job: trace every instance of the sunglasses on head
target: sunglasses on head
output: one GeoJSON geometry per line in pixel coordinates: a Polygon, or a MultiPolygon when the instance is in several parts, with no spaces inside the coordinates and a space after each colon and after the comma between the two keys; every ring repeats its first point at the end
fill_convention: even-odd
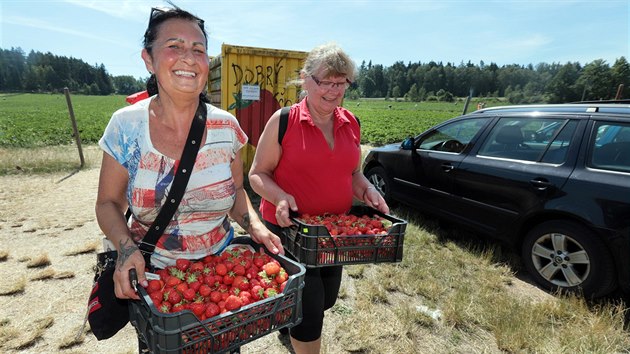
{"type": "MultiPolygon", "coordinates": [[[[167,13],[177,11],[177,9],[162,7],[152,7],[151,10],[149,22],[149,28],[155,20],[167,13]]],[[[193,16],[197,21],[200,27],[204,27],[204,20],[201,19],[195,16],[193,16]]]]}

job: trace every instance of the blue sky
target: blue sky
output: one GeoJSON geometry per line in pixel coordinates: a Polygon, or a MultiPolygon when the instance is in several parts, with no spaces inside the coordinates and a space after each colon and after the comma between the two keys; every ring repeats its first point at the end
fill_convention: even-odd
{"type": "MultiPolygon", "coordinates": [[[[475,64],[492,62],[498,65],[577,62],[584,64],[601,58],[611,65],[622,55],[630,61],[630,0],[390,0],[254,1],[250,0],[212,1],[179,0],[174,3],[204,19],[209,33],[209,55],[219,55],[222,43],[257,47],[307,51],[317,45],[332,41],[339,43],[360,66],[362,61],[390,66],[396,61],[425,63],[432,60],[457,64],[470,61],[475,64]]],[[[0,0],[0,48],[20,47],[27,53],[32,50],[80,59],[90,64],[104,64],[110,74],[147,77],[146,69],[140,57],[142,36],[146,27],[151,7],[167,5],[164,1],[124,0],[91,1],[87,0],[0,0]]]]}

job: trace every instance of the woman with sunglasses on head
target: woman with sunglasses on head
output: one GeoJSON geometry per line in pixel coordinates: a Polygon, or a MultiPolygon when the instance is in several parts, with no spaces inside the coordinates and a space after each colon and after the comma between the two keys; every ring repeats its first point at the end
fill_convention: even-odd
{"type": "MultiPolygon", "coordinates": [[[[340,106],[347,88],[355,77],[355,65],[343,50],[334,44],[326,44],[315,48],[309,53],[300,72],[300,82],[307,93],[305,98],[291,107],[284,136],[279,143],[280,111],[275,112],[268,121],[260,138],[249,177],[250,185],[262,198],[260,210],[267,227],[276,234],[281,233],[281,228],[292,225],[289,216],[290,211],[302,214],[318,215],[326,213],[340,214],[345,213],[352,207],[353,197],[384,213],[390,212],[386,202],[360,171],[361,154],[359,122],[352,113],[340,106]]],[[[331,266],[319,268],[307,268],[302,300],[303,321],[290,329],[292,347],[297,354],[320,353],[324,311],[334,306],[340,286],[342,273],[342,266],[331,266]]]]}
{"type": "Polygon", "coordinates": [[[139,283],[146,287],[145,262],[138,245],[166,201],[195,114],[203,105],[207,111],[205,129],[185,191],[177,209],[157,243],[151,259],[151,266],[162,268],[174,264],[177,258],[200,259],[207,255],[219,253],[230,243],[234,233],[229,217],[239,223],[257,243],[264,244],[271,253],[283,253],[280,239],[269,231],[258,217],[243,187],[243,166],[239,151],[248,139],[234,116],[209,104],[204,92],[207,84],[209,69],[209,59],[207,53],[207,37],[202,20],[177,7],[169,9],[153,9],[144,37],[144,48],[141,55],[151,76],[146,86],[150,97],[114,113],[99,143],[104,151],[100,175],[96,208],[97,219],[102,230],[119,252],[114,276],[115,292],[118,298],[139,298],[129,283],[129,270],[135,268],[139,283]],[[125,219],[124,212],[129,207],[132,215],[128,223],[125,219]]]}

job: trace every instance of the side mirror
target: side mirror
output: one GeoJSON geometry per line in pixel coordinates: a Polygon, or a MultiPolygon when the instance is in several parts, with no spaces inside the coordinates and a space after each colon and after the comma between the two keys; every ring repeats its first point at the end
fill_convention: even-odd
{"type": "Polygon", "coordinates": [[[407,137],[406,140],[405,138],[401,144],[401,148],[404,150],[413,150],[414,148],[414,138],[412,137],[407,137]]]}

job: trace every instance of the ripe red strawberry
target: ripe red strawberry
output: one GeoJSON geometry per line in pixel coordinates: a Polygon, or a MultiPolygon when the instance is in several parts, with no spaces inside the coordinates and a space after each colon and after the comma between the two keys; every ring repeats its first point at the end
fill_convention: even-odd
{"type": "Polygon", "coordinates": [[[264,288],[259,285],[255,285],[251,288],[250,292],[252,296],[252,299],[256,301],[260,300],[264,298],[264,288]]]}
{"type": "Polygon", "coordinates": [[[237,275],[245,275],[246,271],[246,269],[242,264],[238,263],[233,267],[232,272],[233,272],[237,275]]]}
{"type": "Polygon", "coordinates": [[[183,298],[188,301],[193,301],[196,295],[196,291],[194,289],[190,288],[187,288],[182,294],[183,298]]]}
{"type": "Polygon", "coordinates": [[[219,307],[216,303],[208,303],[205,310],[205,315],[208,319],[209,318],[219,315],[221,310],[219,307]]]}
{"type": "Polygon", "coordinates": [[[283,269],[281,268],[279,272],[277,274],[274,279],[278,284],[280,284],[287,281],[288,277],[288,276],[287,272],[283,269]]]}
{"type": "Polygon", "coordinates": [[[204,270],[205,266],[203,263],[204,262],[193,262],[190,266],[188,271],[191,273],[201,272],[204,270]]]}
{"type": "Polygon", "coordinates": [[[229,295],[225,301],[225,309],[229,311],[233,311],[239,309],[242,305],[242,300],[237,296],[233,295],[229,295]]]}
{"type": "Polygon", "coordinates": [[[198,302],[194,302],[190,304],[190,310],[199,318],[201,318],[203,314],[204,314],[206,309],[206,305],[204,303],[198,302]]]}
{"type": "Polygon", "coordinates": [[[241,275],[237,275],[234,279],[232,286],[237,288],[241,290],[247,290],[251,287],[250,286],[249,280],[245,277],[241,275]]]}
{"type": "Polygon", "coordinates": [[[183,272],[187,271],[191,264],[191,261],[186,259],[176,259],[176,265],[175,263],[176,268],[183,272]]]}
{"type": "Polygon", "coordinates": [[[212,291],[210,294],[210,301],[212,301],[214,303],[219,303],[222,299],[222,297],[221,292],[217,291],[212,291]]]}
{"type": "Polygon", "coordinates": [[[215,265],[215,273],[218,275],[222,276],[226,275],[228,270],[226,265],[223,263],[219,263],[215,265]]]}
{"type": "Polygon", "coordinates": [[[149,294],[153,293],[162,289],[164,285],[163,281],[156,279],[151,279],[153,280],[149,280],[148,285],[146,289],[147,293],[149,294]]]}
{"type": "Polygon", "coordinates": [[[165,283],[166,287],[174,287],[181,283],[182,281],[182,280],[174,276],[170,276],[166,279],[165,283]]]}
{"type": "Polygon", "coordinates": [[[205,298],[207,298],[212,292],[212,288],[206,284],[202,284],[199,288],[198,291],[201,296],[205,298]]]}
{"type": "Polygon", "coordinates": [[[162,290],[159,290],[149,294],[149,296],[154,304],[155,307],[158,309],[164,299],[164,294],[162,290]]]}
{"type": "Polygon", "coordinates": [[[165,293],[166,298],[169,303],[174,304],[178,303],[182,300],[182,296],[181,295],[177,290],[173,289],[172,289],[167,293],[169,294],[165,293]]]}
{"type": "Polygon", "coordinates": [[[269,277],[273,276],[279,273],[280,271],[280,265],[277,263],[273,261],[266,263],[262,268],[269,277]]]}
{"type": "Polygon", "coordinates": [[[187,283],[183,282],[182,282],[178,284],[174,287],[179,293],[183,293],[190,288],[187,283]]]}

